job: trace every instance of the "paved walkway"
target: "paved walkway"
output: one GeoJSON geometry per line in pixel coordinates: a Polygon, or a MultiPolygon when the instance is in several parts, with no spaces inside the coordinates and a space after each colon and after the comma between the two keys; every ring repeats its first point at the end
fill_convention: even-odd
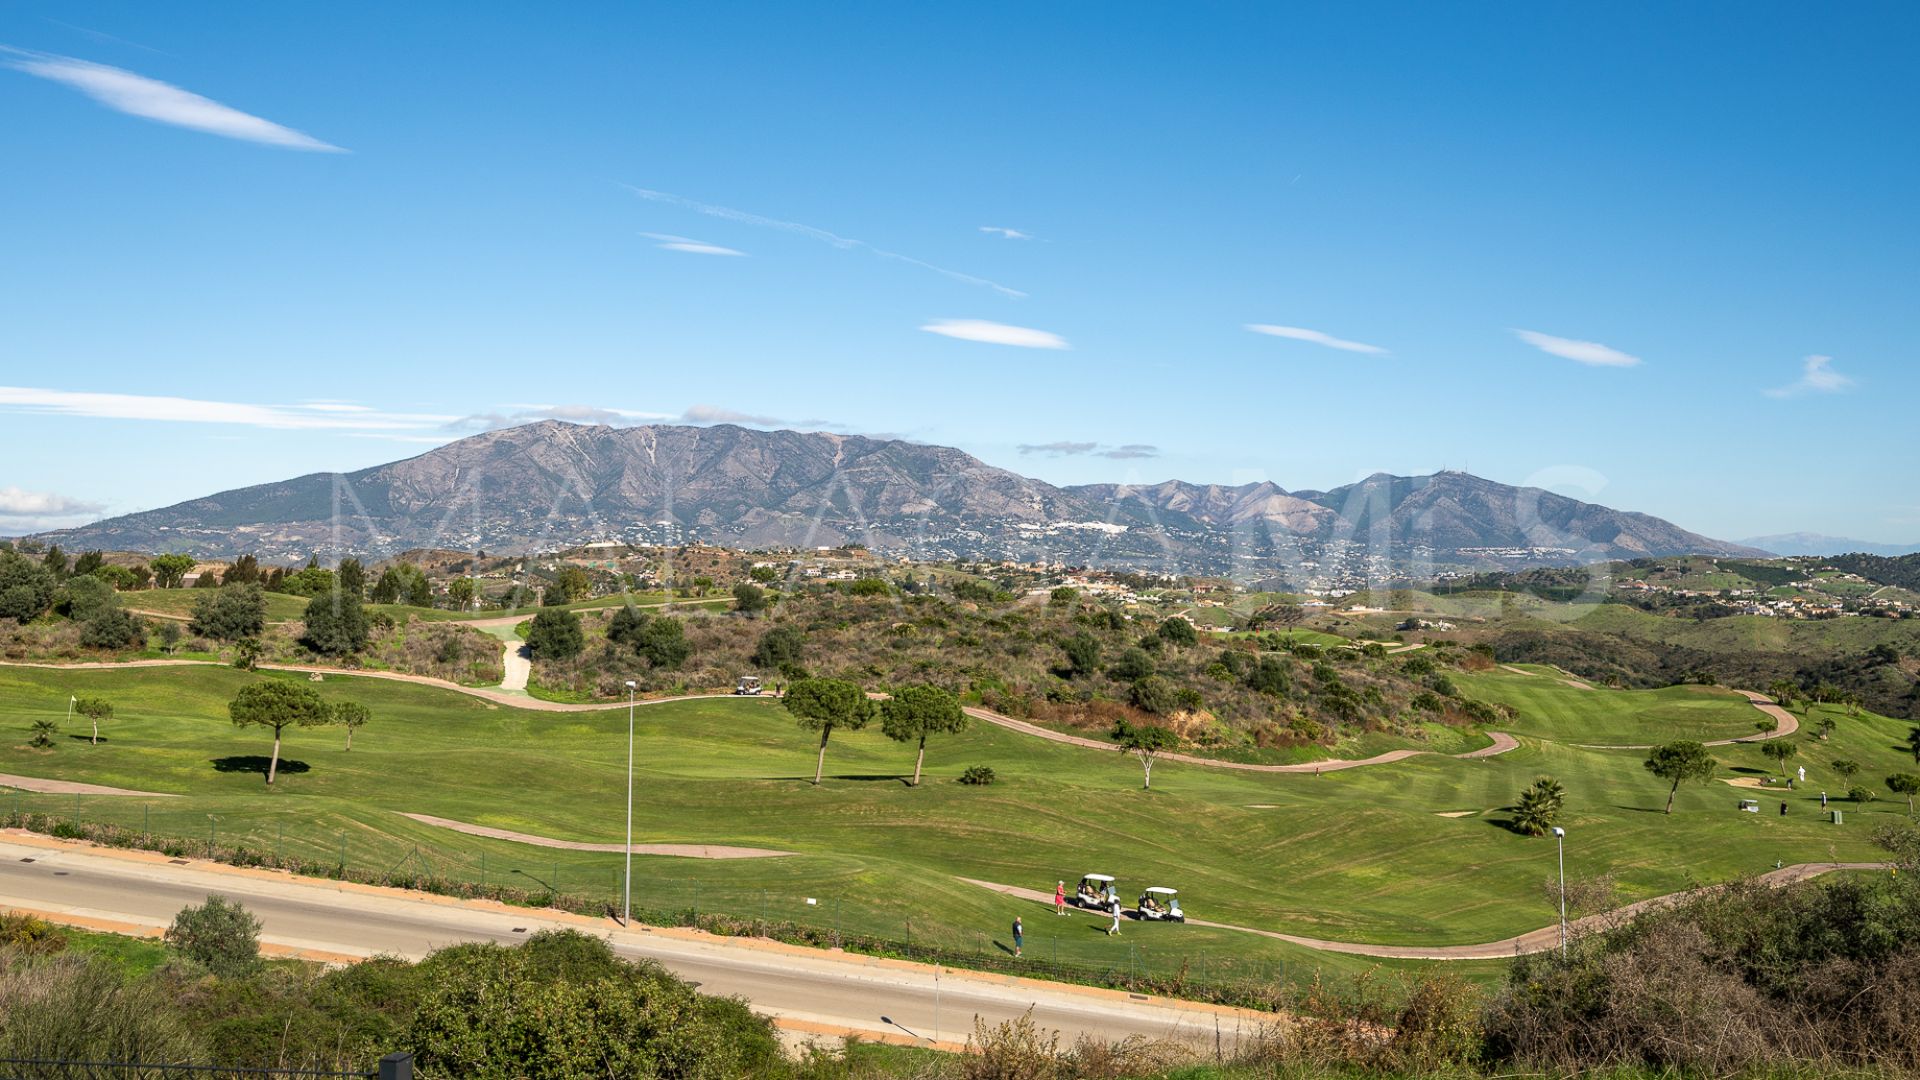
{"type": "MultiPolygon", "coordinates": [[[[476,836],[517,842],[546,848],[607,853],[623,853],[628,850],[626,845],[569,841],[516,832],[415,813],[401,813],[404,817],[426,824],[476,836]]],[[[779,857],[795,854],[788,851],[732,846],[665,843],[637,843],[632,846],[633,853],[639,854],[722,860],[779,857]]]]}
{"type": "Polygon", "coordinates": [[[178,797],[173,794],[144,791],[69,781],[0,774],[0,786],[38,793],[161,798],[178,797]]]}
{"type": "MultiPolygon", "coordinates": [[[[1256,772],[1290,774],[1335,772],[1358,767],[1386,764],[1433,753],[1425,750],[1403,749],[1387,752],[1364,759],[1333,759],[1292,764],[1262,764],[1238,762],[1174,753],[1161,753],[1156,762],[1170,761],[1200,766],[1256,772]]],[[[980,708],[969,707],[963,710],[968,715],[1005,728],[1056,742],[1112,752],[1118,749],[1117,744],[1064,733],[980,708]]],[[[1488,747],[1452,756],[1461,759],[1486,758],[1515,749],[1519,744],[1512,736],[1498,732],[1486,732],[1494,742],[1488,747]]]]}

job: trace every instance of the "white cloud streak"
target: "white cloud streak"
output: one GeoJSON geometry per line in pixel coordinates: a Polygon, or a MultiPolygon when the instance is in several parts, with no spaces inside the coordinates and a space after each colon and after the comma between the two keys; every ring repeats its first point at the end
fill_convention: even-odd
{"type": "Polygon", "coordinates": [[[338,402],[286,406],[225,402],[173,397],[0,386],[0,411],[108,419],[235,425],[271,429],[319,430],[402,430],[430,428],[456,419],[450,416],[354,410],[342,412],[338,402]]]}
{"type": "Polygon", "coordinates": [[[1017,444],[1016,448],[1021,455],[1037,454],[1054,457],[1090,455],[1096,457],[1119,460],[1152,458],[1160,456],[1159,447],[1149,444],[1127,444],[1116,446],[1107,446],[1094,442],[1058,441],[1044,444],[1017,444]]]}
{"type": "Polygon", "coordinates": [[[0,46],[0,51],[20,58],[6,61],[7,67],[75,89],[102,105],[119,112],[165,124],[252,143],[306,151],[344,153],[344,149],[300,132],[233,108],[181,88],[125,70],[78,59],[0,46]]]}
{"type": "Polygon", "coordinates": [[[955,271],[909,256],[879,248],[865,242],[800,223],[780,220],[720,205],[703,203],[674,194],[623,184],[630,192],[643,199],[681,207],[710,217],[799,235],[844,250],[863,250],[877,257],[918,267],[964,283],[984,287],[1014,298],[1024,298],[1027,294],[984,278],[955,271]]]}
{"type": "Polygon", "coordinates": [[[919,328],[924,331],[966,341],[1029,348],[1065,350],[1071,347],[1065,339],[1053,332],[976,319],[937,319],[919,328]]]}
{"type": "Polygon", "coordinates": [[[1369,355],[1386,355],[1389,351],[1382,347],[1335,337],[1320,331],[1296,327],[1267,324],[1246,324],[1245,329],[1258,334],[1311,343],[1338,350],[1369,355]]]}
{"type": "Polygon", "coordinates": [[[1009,240],[1022,240],[1033,239],[1031,234],[1012,228],[993,226],[980,226],[979,231],[990,234],[997,235],[1009,240]]]}
{"type": "Polygon", "coordinates": [[[102,504],[85,501],[50,492],[29,492],[17,486],[0,487],[0,517],[59,517],[97,513],[105,509],[102,504]]]}
{"type": "Polygon", "coordinates": [[[1789,398],[1811,393],[1838,393],[1851,388],[1855,384],[1853,379],[1833,370],[1831,357],[1820,355],[1811,355],[1802,360],[1803,372],[1799,380],[1786,386],[1764,390],[1767,396],[1775,398],[1789,398]]]}
{"type": "Polygon", "coordinates": [[[1565,338],[1525,329],[1513,329],[1512,333],[1523,342],[1551,355],[1590,366],[1613,367],[1633,367],[1643,363],[1640,358],[1599,343],[1565,338]]]}
{"type": "Polygon", "coordinates": [[[717,256],[745,256],[745,252],[715,244],[669,234],[643,233],[640,234],[656,241],[655,247],[661,250],[717,256]]]}

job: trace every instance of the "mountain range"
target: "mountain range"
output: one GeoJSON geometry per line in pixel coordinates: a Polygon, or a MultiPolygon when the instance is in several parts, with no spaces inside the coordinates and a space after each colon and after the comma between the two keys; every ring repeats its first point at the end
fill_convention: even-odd
{"type": "Polygon", "coordinates": [[[1766,550],[1782,556],[1823,556],[1853,553],[1862,553],[1890,557],[1920,553],[1920,545],[1900,545],[1880,543],[1813,533],[1802,532],[1759,537],[1740,541],[1742,544],[1766,550]]]}
{"type": "Polygon", "coordinates": [[[318,473],[229,491],[40,536],[70,549],[181,550],[209,557],[249,552],[276,559],[384,555],[426,545],[502,552],[551,549],[599,540],[653,543],[700,541],[739,547],[828,547],[850,542],[922,558],[993,558],[1155,568],[1182,572],[1275,574],[1297,581],[1465,566],[1556,564],[1688,553],[1758,555],[1762,551],[1701,536],[1659,519],[1451,471],[1410,478],[1380,474],[1330,491],[1287,491],[1269,482],[1227,486],[1189,484],[1056,486],[987,464],[959,450],[894,439],[719,425],[615,427],[544,421],[468,437],[411,458],[349,473],[318,473]]]}

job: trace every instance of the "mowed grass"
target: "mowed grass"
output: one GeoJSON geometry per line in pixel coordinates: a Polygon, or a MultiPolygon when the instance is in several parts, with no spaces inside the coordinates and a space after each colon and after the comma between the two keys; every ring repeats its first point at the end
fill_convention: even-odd
{"type": "Polygon", "coordinates": [[[1566,684],[1564,675],[1546,666],[1526,665],[1520,668],[1533,674],[1524,676],[1505,671],[1493,674],[1454,674],[1453,681],[1468,696],[1513,707],[1518,715],[1499,724],[1500,729],[1513,734],[1593,746],[1655,745],[1676,740],[1712,741],[1756,735],[1755,722],[1765,718],[1742,695],[1718,687],[1678,686],[1649,690],[1584,689],[1566,684]]]}
{"type": "MultiPolygon", "coordinates": [[[[1433,756],[1319,776],[1264,774],[1161,762],[1148,792],[1130,755],[1061,745],[982,723],[930,745],[927,783],[907,788],[913,749],[870,731],[835,734],[823,787],[810,785],[815,741],[770,700],[721,699],[647,706],[637,710],[636,839],[768,847],[797,853],[794,857],[725,862],[639,857],[636,906],[715,910],[991,950],[1014,914],[1028,916],[1029,944],[1077,961],[1309,966],[1354,971],[1373,965],[1224,929],[1138,925],[1116,942],[1097,933],[1092,918],[1061,919],[958,880],[972,878],[1043,890],[1092,870],[1119,875],[1128,902],[1147,884],[1178,887],[1192,917],[1330,939],[1410,945],[1490,941],[1551,923],[1554,913],[1542,884],[1555,872],[1553,843],[1512,833],[1502,810],[1535,775],[1552,774],[1566,784],[1569,874],[1616,873],[1629,900],[1798,861],[1876,858],[1867,835],[1905,804],[1873,803],[1836,828],[1811,811],[1784,816],[1737,813],[1737,792],[1721,783],[1684,788],[1671,818],[1660,813],[1665,788],[1640,767],[1644,752],[1590,750],[1531,738],[1510,754],[1471,762],[1433,756]],[[1001,780],[982,789],[955,782],[968,765],[990,765],[1001,780]]],[[[346,752],[338,729],[292,730],[280,783],[269,792],[259,772],[270,738],[229,724],[225,705],[248,679],[283,677],[210,667],[60,672],[0,667],[0,771],[181,794],[165,800],[18,794],[19,806],[324,858],[380,869],[406,865],[466,877],[614,896],[620,858],[469,837],[400,817],[410,811],[564,839],[617,843],[623,826],[627,711],[546,713],[502,707],[440,689],[341,676],[317,685],[323,695],[365,702],[375,717],[346,752]],[[52,753],[21,746],[33,718],[62,715],[68,693],[99,694],[117,705],[100,747],[69,737],[52,753]]],[[[1850,717],[1818,753],[1853,757],[1873,776],[1901,768],[1904,724],[1850,717]]],[[[1729,747],[1728,763],[1749,770],[1764,761],[1753,748],[1729,747]]]]}
{"type": "MultiPolygon", "coordinates": [[[[195,601],[218,590],[183,588],[179,589],[150,589],[119,594],[122,605],[130,610],[184,619],[191,617],[195,601]]],[[[303,617],[308,600],[303,597],[269,592],[264,594],[267,602],[267,619],[271,622],[295,621],[303,617]]]]}

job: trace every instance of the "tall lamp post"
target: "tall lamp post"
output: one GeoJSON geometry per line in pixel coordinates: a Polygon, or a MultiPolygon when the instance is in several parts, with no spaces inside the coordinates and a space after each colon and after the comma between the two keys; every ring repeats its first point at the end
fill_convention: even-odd
{"type": "Polygon", "coordinates": [[[1559,861],[1560,913],[1560,941],[1563,959],[1568,955],[1568,930],[1566,910],[1566,897],[1564,855],[1564,842],[1565,832],[1564,828],[1556,826],[1551,829],[1558,845],[1559,861]]]}
{"type": "Polygon", "coordinates": [[[629,735],[627,765],[625,862],[622,915],[622,926],[630,926],[632,837],[633,807],[634,714],[634,696],[637,685],[634,680],[626,680],[625,685],[629,693],[629,735]]]}

